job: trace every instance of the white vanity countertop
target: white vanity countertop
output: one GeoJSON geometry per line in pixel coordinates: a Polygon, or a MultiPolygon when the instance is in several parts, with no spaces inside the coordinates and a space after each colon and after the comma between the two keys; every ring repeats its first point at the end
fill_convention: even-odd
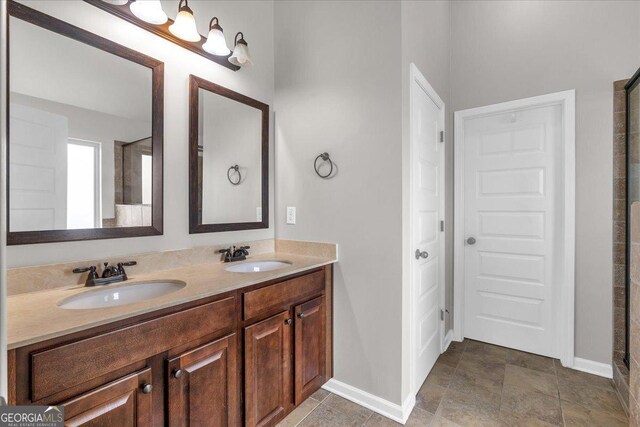
{"type": "Polygon", "coordinates": [[[115,287],[153,280],[174,280],[186,282],[185,287],[170,294],[135,303],[105,308],[85,309],[64,309],[57,306],[61,301],[78,294],[104,288],[100,286],[91,288],[80,286],[63,287],[50,290],[21,294],[8,297],[8,348],[13,349],[124,319],[268,281],[291,275],[337,262],[336,257],[307,256],[278,252],[273,252],[248,257],[246,261],[275,260],[291,262],[290,266],[275,270],[262,272],[242,273],[229,272],[224,269],[233,264],[218,262],[130,276],[128,281],[107,285],[109,287],[115,287]]]}

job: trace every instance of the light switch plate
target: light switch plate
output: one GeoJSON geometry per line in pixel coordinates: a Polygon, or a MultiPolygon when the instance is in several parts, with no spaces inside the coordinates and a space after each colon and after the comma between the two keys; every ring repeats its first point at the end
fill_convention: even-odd
{"type": "Polygon", "coordinates": [[[292,225],[296,224],[296,207],[287,207],[286,214],[286,223],[292,225]]]}

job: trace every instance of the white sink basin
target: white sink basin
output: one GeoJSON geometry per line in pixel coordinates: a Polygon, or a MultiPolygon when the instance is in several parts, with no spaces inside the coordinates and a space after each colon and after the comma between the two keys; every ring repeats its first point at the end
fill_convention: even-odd
{"type": "Polygon", "coordinates": [[[226,271],[235,272],[248,273],[269,271],[276,270],[290,266],[292,262],[284,261],[251,261],[238,264],[225,268],[226,271]]]}
{"type": "Polygon", "coordinates": [[[164,281],[155,281],[141,282],[122,285],[106,285],[95,290],[88,291],[61,301],[58,306],[64,309],[87,309],[111,307],[123,305],[142,301],[169,294],[177,291],[185,287],[187,283],[180,281],[166,280],[164,281]]]}

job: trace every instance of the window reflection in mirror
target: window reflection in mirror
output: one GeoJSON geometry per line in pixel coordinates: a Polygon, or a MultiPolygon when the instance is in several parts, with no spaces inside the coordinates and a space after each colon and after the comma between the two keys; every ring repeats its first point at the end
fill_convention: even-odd
{"type": "Polygon", "coordinates": [[[12,17],[10,21],[9,165],[10,177],[9,217],[10,231],[33,231],[151,226],[151,201],[152,69],[73,39],[12,17]]]}

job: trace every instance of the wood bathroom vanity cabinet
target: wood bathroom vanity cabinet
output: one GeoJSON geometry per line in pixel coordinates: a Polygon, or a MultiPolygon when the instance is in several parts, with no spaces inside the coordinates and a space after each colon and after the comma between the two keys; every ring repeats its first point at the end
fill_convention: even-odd
{"type": "Polygon", "coordinates": [[[332,264],[301,273],[148,313],[10,350],[9,359],[10,403],[16,405],[63,405],[67,426],[274,426],[332,376],[332,264]]]}

